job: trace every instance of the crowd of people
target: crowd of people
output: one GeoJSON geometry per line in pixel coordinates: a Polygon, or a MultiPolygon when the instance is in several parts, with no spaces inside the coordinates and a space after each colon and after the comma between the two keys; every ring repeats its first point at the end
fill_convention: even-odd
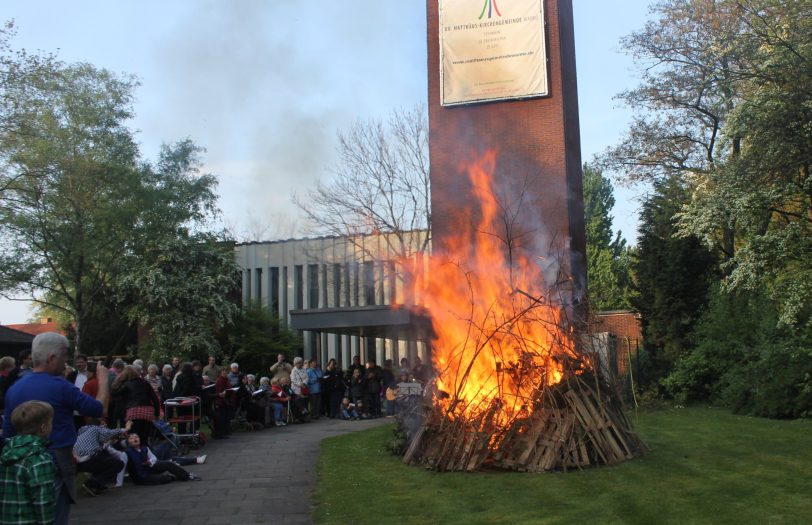
{"type": "Polygon", "coordinates": [[[158,484],[201,479],[184,467],[205,462],[206,455],[191,457],[180,455],[177,436],[196,435],[195,443],[206,442],[200,424],[207,423],[214,439],[226,439],[239,423],[254,429],[308,422],[323,417],[353,420],[392,416],[405,405],[403,397],[418,395],[430,372],[418,358],[413,366],[404,358],[396,370],[391,359],[380,366],[372,359],[363,365],[357,355],[345,371],[331,358],[323,369],[317,359],[294,358],[291,364],[282,353],[264,375],[242,372],[238,362],[220,365],[212,355],[205,366],[198,361],[183,362],[177,357],[161,367],[136,359],[129,363],[117,358],[107,367],[79,353],[68,366],[68,340],[56,332],[37,335],[30,351],[21,351],[17,361],[10,357],[0,358],[0,400],[3,410],[3,448],[0,457],[0,523],[68,523],[69,505],[76,500],[75,473],[88,473],[81,487],[93,496],[123,484],[126,475],[136,484],[158,484]],[[191,400],[192,404],[181,403],[177,400],[191,400]]]}

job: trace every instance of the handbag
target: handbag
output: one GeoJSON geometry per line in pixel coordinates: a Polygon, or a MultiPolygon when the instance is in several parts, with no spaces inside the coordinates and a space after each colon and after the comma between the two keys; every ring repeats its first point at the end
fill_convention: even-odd
{"type": "Polygon", "coordinates": [[[305,396],[309,395],[309,387],[305,385],[304,385],[300,387],[300,395],[305,396]]]}

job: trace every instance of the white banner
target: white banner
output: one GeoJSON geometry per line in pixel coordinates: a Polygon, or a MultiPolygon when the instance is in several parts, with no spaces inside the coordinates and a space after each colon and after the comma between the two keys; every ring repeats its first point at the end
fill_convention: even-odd
{"type": "Polygon", "coordinates": [[[544,29],[543,0],[439,0],[440,72],[441,104],[445,106],[476,102],[542,96],[548,94],[544,29]]]}

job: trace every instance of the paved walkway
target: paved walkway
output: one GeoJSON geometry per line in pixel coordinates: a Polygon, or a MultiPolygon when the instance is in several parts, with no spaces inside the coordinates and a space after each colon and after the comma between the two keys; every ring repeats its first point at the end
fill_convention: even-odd
{"type": "Polygon", "coordinates": [[[315,469],[321,440],[328,437],[349,433],[379,425],[391,420],[344,421],[323,419],[313,422],[251,432],[235,432],[229,439],[212,441],[194,454],[208,454],[206,463],[185,468],[203,477],[202,481],[176,482],[159,486],[136,486],[127,481],[122,489],[111,489],[98,497],[80,496],[78,504],[71,506],[71,524],[113,523],[117,525],[176,524],[251,524],[256,523],[311,524],[312,493],[316,479],[315,469]]]}

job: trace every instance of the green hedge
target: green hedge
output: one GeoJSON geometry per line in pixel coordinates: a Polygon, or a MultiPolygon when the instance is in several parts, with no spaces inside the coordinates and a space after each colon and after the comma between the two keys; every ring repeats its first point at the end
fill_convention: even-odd
{"type": "Polygon", "coordinates": [[[708,401],[730,408],[737,413],[776,418],[812,417],[812,328],[779,325],[777,306],[763,295],[756,293],[723,294],[716,292],[711,299],[708,310],[704,312],[695,333],[696,347],[676,363],[675,370],[662,382],[666,389],[678,402],[687,403],[708,401]]]}

